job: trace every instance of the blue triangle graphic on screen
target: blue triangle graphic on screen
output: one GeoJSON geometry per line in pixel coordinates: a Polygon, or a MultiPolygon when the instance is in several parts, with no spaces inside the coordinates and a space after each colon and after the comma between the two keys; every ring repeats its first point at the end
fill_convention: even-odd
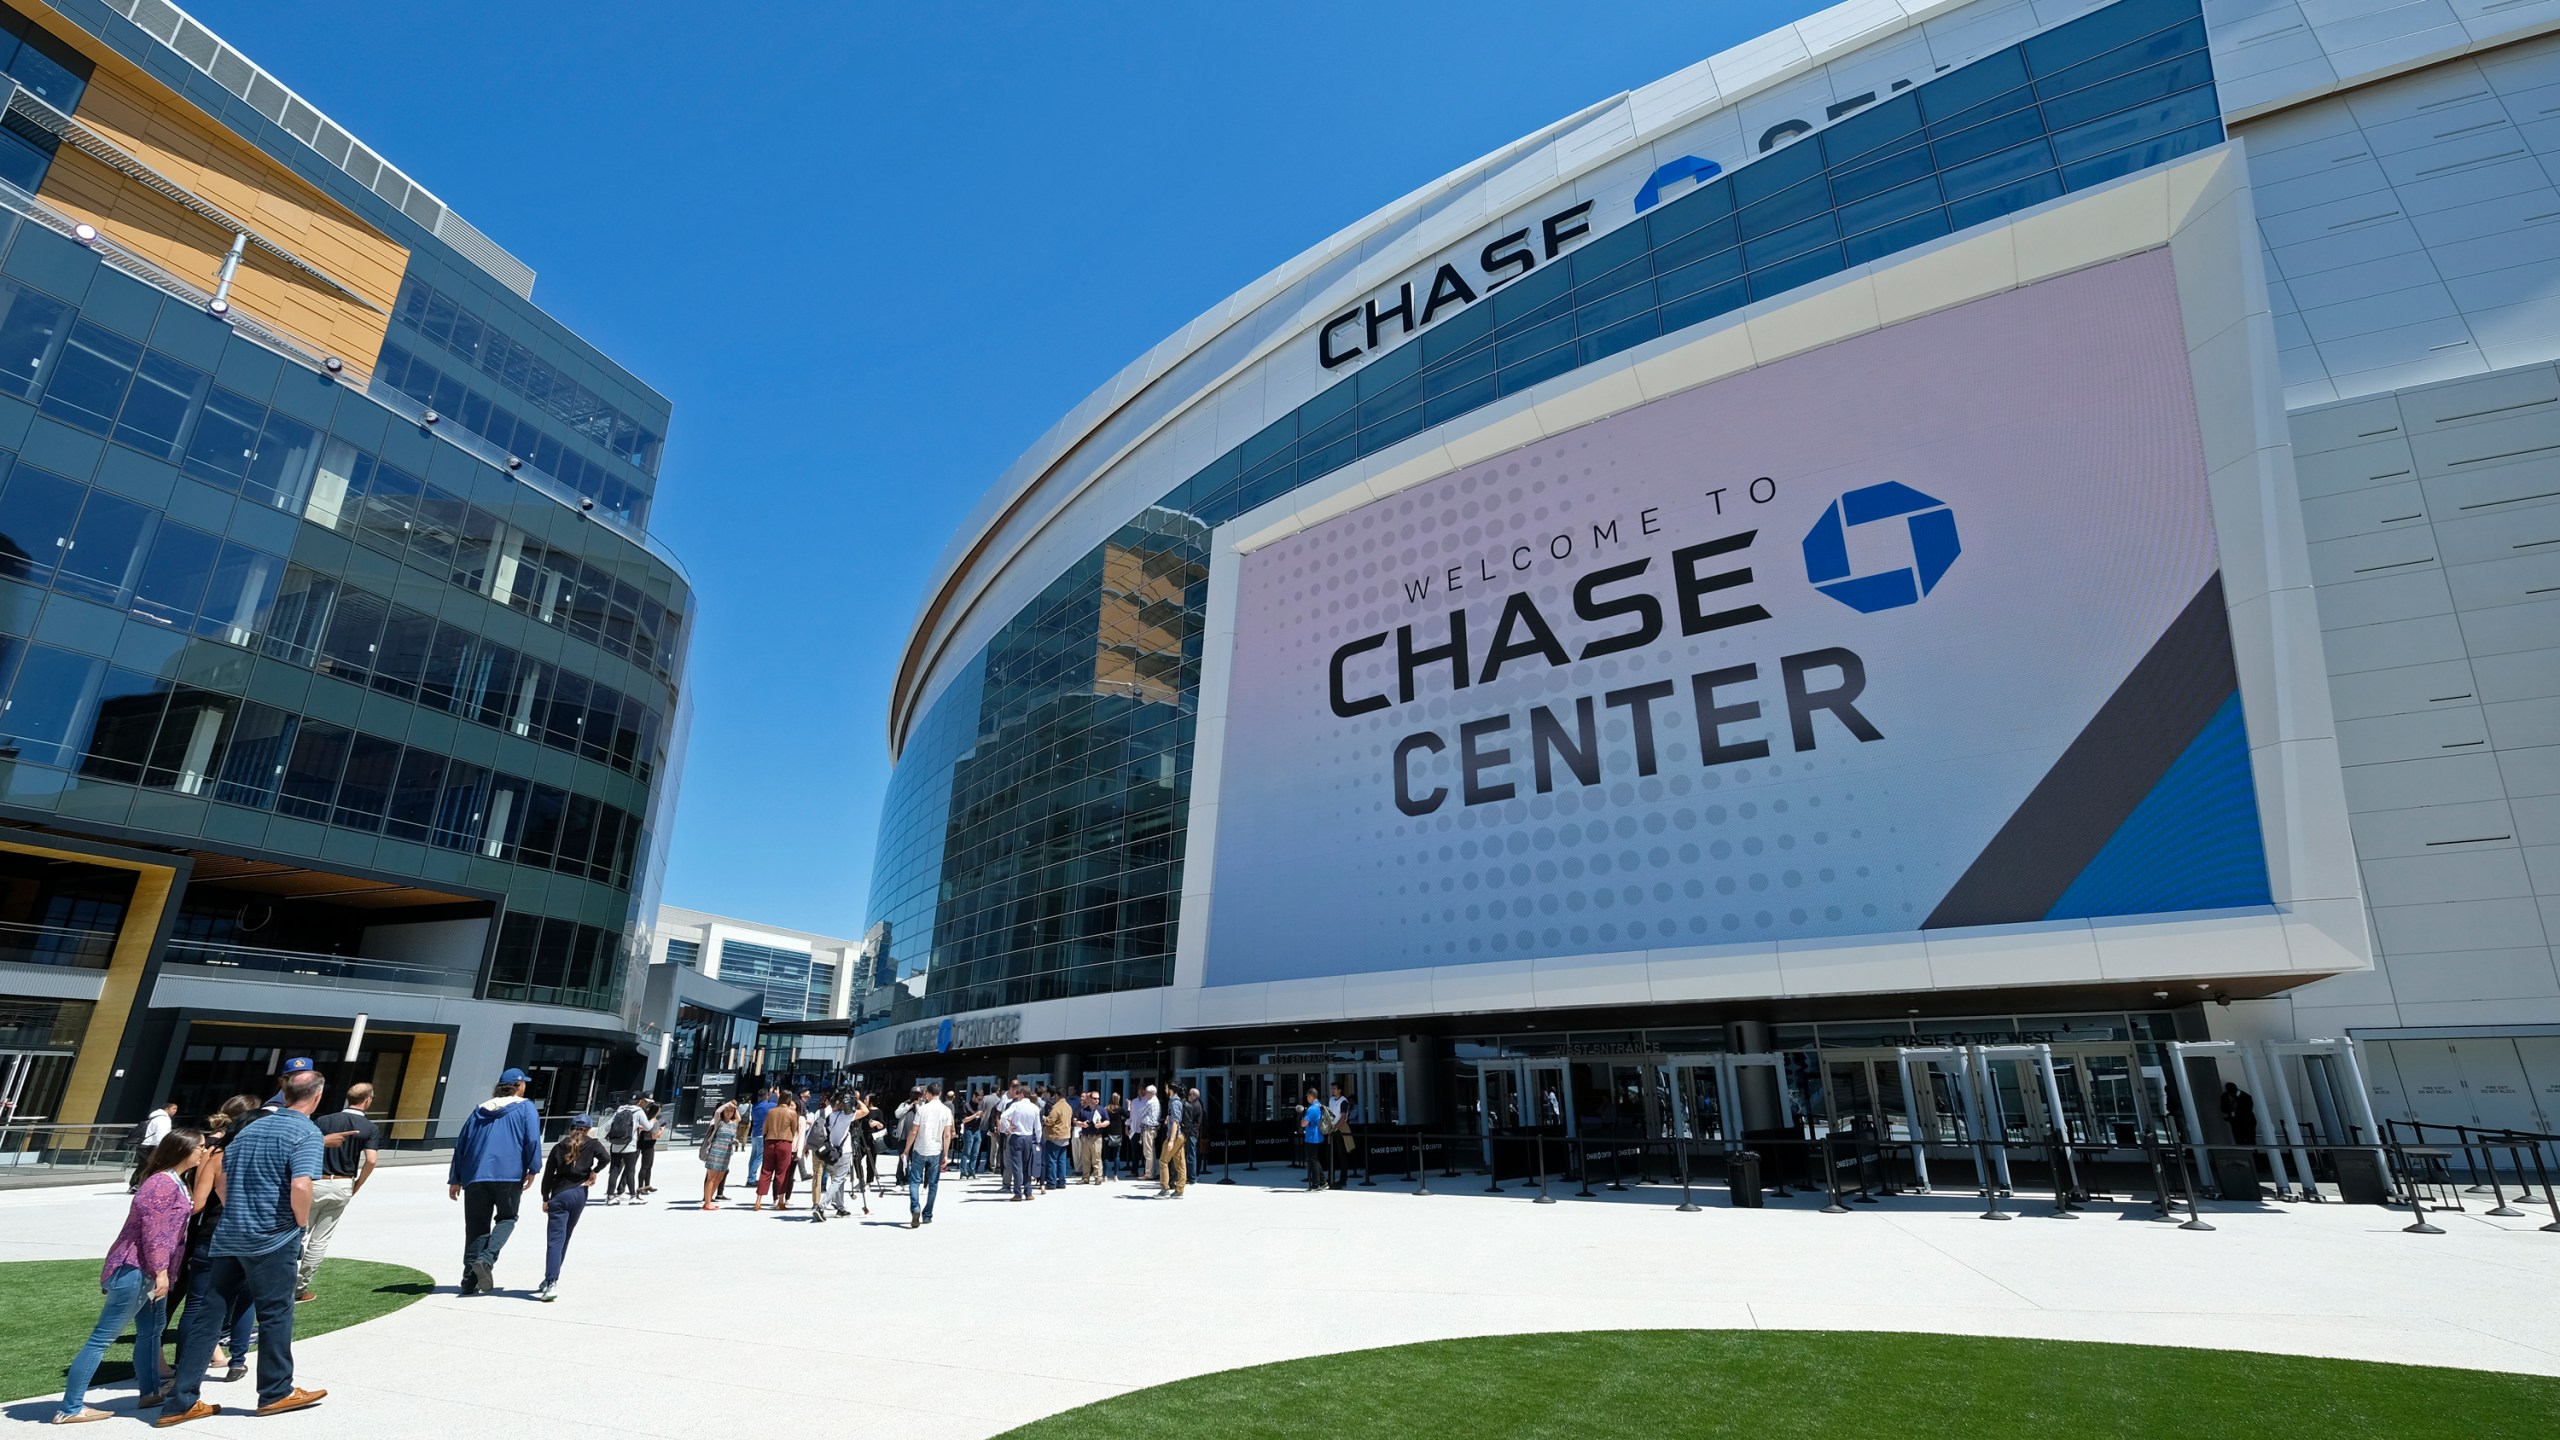
{"type": "Polygon", "coordinates": [[[2045,918],[2059,919],[2271,904],[2271,899],[2240,699],[2236,691],[2224,702],[2056,902],[2045,918]]]}

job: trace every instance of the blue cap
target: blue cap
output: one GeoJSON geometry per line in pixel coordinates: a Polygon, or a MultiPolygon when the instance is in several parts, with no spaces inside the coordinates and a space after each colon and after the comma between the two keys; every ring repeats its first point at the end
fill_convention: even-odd
{"type": "Polygon", "coordinates": [[[593,1125],[591,1117],[583,1112],[570,1117],[569,1125],[571,1130],[592,1129],[593,1125]]]}
{"type": "Polygon", "coordinates": [[[306,1057],[288,1058],[284,1063],[282,1073],[288,1075],[312,1072],[315,1068],[312,1060],[306,1057]]]}
{"type": "Polygon", "coordinates": [[[508,1085],[525,1084],[529,1083],[529,1077],[523,1070],[511,1067],[504,1071],[498,1080],[499,1084],[508,1085]]]}

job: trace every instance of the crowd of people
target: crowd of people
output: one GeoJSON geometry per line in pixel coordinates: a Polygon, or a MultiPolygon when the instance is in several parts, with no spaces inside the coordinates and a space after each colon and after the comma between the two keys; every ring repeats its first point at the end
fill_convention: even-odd
{"type": "MultiPolygon", "coordinates": [[[[138,1407],[160,1406],[159,1426],[175,1425],[221,1412],[201,1395],[207,1379],[243,1380],[256,1353],[258,1415],[284,1413],[317,1403],[327,1392],[294,1385],[293,1306],[314,1299],[322,1265],[349,1209],[375,1172],[381,1135],[366,1114],[373,1087],[354,1084],[323,1114],[325,1084],[308,1059],[290,1059],[268,1100],[236,1095],[198,1126],[179,1126],[175,1104],[157,1108],[139,1128],[128,1215],[101,1268],[102,1314],[74,1361],[55,1424],[107,1419],[85,1396],[110,1344],[133,1328],[138,1407]],[[162,1354],[171,1327],[177,1330],[173,1359],[162,1354]]],[[[874,1091],[769,1087],[753,1100],[724,1102],[703,1122],[696,1152],[705,1170],[699,1209],[720,1210],[741,1153],[753,1211],[791,1212],[801,1186],[811,1222],[868,1213],[884,1164],[907,1195],[909,1229],[933,1224],[945,1172],[964,1182],[994,1177],[1006,1199],[1020,1204],[1073,1185],[1139,1182],[1166,1198],[1185,1198],[1216,1119],[1198,1087],[1142,1085],[1129,1095],[1016,1080],[946,1096],[940,1084],[920,1084],[893,1107],[874,1091]]],[[[465,1296],[498,1293],[496,1269],[528,1192],[537,1192],[546,1232],[543,1279],[532,1298],[557,1300],[565,1259],[600,1175],[607,1206],[642,1203],[652,1193],[655,1153],[672,1128],[655,1100],[634,1095],[597,1120],[578,1113],[550,1145],[525,1072],[510,1067],[465,1120],[447,1165],[448,1197],[461,1203],[464,1235],[459,1290],[465,1296]]],[[[1309,1087],[1299,1115],[1308,1189],[1340,1188],[1354,1163],[1361,1113],[1356,1099],[1337,1083],[1328,1099],[1309,1087]]]]}

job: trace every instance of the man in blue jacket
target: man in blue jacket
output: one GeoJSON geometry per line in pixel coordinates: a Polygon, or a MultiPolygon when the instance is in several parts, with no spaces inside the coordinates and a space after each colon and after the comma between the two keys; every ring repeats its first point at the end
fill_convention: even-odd
{"type": "Polygon", "coordinates": [[[448,1173],[449,1197],[464,1201],[466,1234],[460,1290],[463,1295],[494,1293],[494,1264],[517,1221],[521,1194],[535,1183],[541,1172],[541,1122],[534,1106],[524,1097],[529,1078],[520,1068],[504,1071],[490,1098],[472,1111],[459,1135],[448,1173]]]}

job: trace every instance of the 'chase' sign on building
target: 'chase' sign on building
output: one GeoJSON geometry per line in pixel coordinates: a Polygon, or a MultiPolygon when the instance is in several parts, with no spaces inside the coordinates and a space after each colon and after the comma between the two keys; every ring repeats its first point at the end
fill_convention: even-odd
{"type": "Polygon", "coordinates": [[[895,1053],[902,1055],[978,1048],[1019,1042],[1022,1016],[1017,1011],[963,1019],[945,1019],[936,1024],[913,1026],[899,1032],[895,1042],[895,1053]]]}

